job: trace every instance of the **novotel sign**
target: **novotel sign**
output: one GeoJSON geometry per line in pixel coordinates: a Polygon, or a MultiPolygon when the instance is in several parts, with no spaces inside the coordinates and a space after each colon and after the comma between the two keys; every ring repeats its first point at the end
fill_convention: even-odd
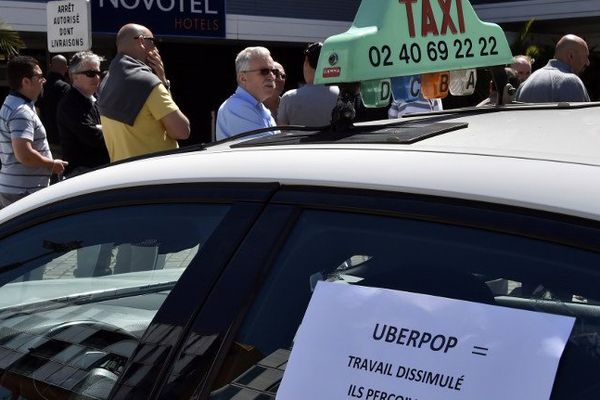
{"type": "Polygon", "coordinates": [[[225,0],[92,0],[92,30],[96,33],[116,33],[122,25],[132,22],[147,26],[155,35],[165,36],[212,37],[225,38],[225,0]]]}

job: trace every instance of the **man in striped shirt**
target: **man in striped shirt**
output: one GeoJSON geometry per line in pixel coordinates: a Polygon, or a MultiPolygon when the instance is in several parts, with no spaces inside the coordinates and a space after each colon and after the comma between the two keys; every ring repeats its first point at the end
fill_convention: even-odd
{"type": "Polygon", "coordinates": [[[0,209],[13,202],[49,185],[49,179],[52,174],[62,174],[67,163],[61,160],[54,160],[50,151],[45,130],[35,110],[34,103],[42,92],[43,84],[45,80],[37,60],[28,56],[17,56],[8,61],[7,68],[8,83],[11,90],[0,109],[0,159],[1,163],[0,174],[0,209]]]}

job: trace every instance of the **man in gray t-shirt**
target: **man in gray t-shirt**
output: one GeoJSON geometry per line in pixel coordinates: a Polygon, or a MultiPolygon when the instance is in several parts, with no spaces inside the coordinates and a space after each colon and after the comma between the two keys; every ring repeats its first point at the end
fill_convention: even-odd
{"type": "Polygon", "coordinates": [[[42,92],[43,84],[45,80],[37,60],[28,56],[16,56],[7,63],[7,74],[9,86],[11,90],[0,109],[0,160],[2,166],[0,170],[0,209],[13,202],[33,192],[49,185],[49,179],[52,174],[62,174],[67,163],[61,160],[54,160],[50,151],[45,130],[35,110],[34,103],[42,92]]]}
{"type": "Polygon", "coordinates": [[[522,102],[536,103],[555,102],[589,102],[590,98],[584,85],[579,76],[589,64],[589,50],[585,41],[576,35],[564,35],[556,45],[554,59],[550,60],[547,65],[536,71],[525,81],[520,85],[516,95],[516,100],[522,102]]]}
{"type": "Polygon", "coordinates": [[[304,53],[305,55],[303,68],[304,78],[307,84],[297,89],[288,91],[282,97],[279,106],[277,120],[278,125],[326,126],[330,124],[332,111],[336,104],[340,89],[336,86],[313,85],[319,55],[322,47],[322,43],[316,42],[308,46],[304,53]]]}

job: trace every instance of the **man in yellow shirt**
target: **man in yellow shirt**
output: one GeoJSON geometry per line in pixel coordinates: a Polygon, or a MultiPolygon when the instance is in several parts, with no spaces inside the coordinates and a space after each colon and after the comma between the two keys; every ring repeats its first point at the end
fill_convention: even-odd
{"type": "Polygon", "coordinates": [[[174,102],[169,91],[170,83],[166,78],[163,64],[155,44],[156,39],[148,28],[137,24],[126,24],[117,33],[117,55],[110,64],[108,75],[100,87],[98,105],[100,112],[103,133],[111,162],[144,154],[178,148],[177,140],[188,139],[190,132],[189,121],[174,102]]]}

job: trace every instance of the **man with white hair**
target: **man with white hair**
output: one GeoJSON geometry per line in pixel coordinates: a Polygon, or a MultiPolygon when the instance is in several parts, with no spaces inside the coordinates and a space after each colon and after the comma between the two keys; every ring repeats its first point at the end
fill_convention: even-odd
{"type": "MultiPolygon", "coordinates": [[[[264,47],[247,47],[237,55],[235,62],[237,80],[238,86],[234,94],[227,99],[219,108],[217,116],[216,139],[220,140],[248,131],[276,126],[276,124],[269,110],[264,106],[263,101],[273,95],[276,86],[275,81],[276,77],[280,72],[276,67],[268,49],[264,47]]],[[[256,136],[271,135],[275,132],[269,131],[256,136]]]]}
{"type": "Polygon", "coordinates": [[[57,121],[64,158],[69,163],[64,175],[78,174],[110,162],[100,125],[100,115],[96,103],[95,94],[100,83],[101,71],[100,67],[101,59],[97,54],[89,51],[83,51],[75,54],[71,59],[69,70],[72,87],[60,102],[57,111],[57,121]]]}
{"type": "Polygon", "coordinates": [[[586,42],[581,38],[575,35],[570,34],[562,37],[556,45],[554,59],[549,60],[546,66],[536,71],[524,82],[520,85],[516,95],[516,100],[522,102],[538,103],[555,102],[589,102],[590,98],[584,85],[579,76],[589,64],[589,50],[586,42]]]}

